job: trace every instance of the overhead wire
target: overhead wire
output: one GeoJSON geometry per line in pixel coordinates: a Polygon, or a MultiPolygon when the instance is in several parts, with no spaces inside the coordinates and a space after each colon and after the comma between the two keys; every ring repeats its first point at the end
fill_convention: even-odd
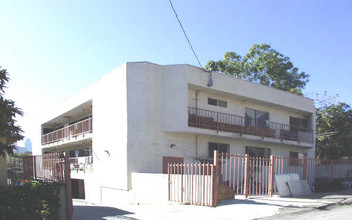
{"type": "Polygon", "coordinates": [[[195,57],[198,62],[199,66],[201,67],[203,71],[208,72],[210,71],[205,70],[202,65],[192,45],[182,24],[174,7],[171,1],[172,0],[168,0],[172,9],[177,20],[181,28],[188,43],[195,57]]]}

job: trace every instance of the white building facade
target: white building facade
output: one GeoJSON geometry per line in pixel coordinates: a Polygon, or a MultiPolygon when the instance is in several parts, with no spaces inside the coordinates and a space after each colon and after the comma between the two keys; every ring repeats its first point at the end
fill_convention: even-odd
{"type": "Polygon", "coordinates": [[[224,152],[243,154],[259,157],[267,157],[271,154],[290,157],[315,157],[315,109],[313,100],[269,87],[214,72],[212,74],[213,85],[208,88],[209,74],[201,69],[190,65],[159,65],[146,62],[124,63],[87,88],[67,100],[42,125],[42,153],[56,151],[69,151],[72,164],[71,168],[72,186],[74,190],[74,197],[84,198],[88,201],[98,204],[112,204],[133,202],[133,173],[164,173],[167,162],[211,162],[214,149],[224,152]]]}

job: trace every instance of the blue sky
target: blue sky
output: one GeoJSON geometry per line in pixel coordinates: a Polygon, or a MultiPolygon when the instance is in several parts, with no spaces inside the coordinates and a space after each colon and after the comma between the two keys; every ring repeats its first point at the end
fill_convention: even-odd
{"type": "MultiPolygon", "coordinates": [[[[18,120],[26,131],[26,136],[33,139],[39,132],[38,124],[43,120],[43,115],[61,101],[85,87],[124,62],[133,61],[148,61],[161,64],[189,63],[197,66],[197,62],[189,48],[167,0],[143,1],[132,0],[126,1],[38,1],[34,0],[30,1],[2,0],[0,4],[0,65],[9,71],[11,80],[7,94],[16,101],[26,114],[24,118],[18,120]]],[[[352,1],[347,0],[327,1],[229,1],[173,0],[174,5],[197,54],[203,65],[209,60],[220,60],[226,51],[233,51],[243,56],[254,43],[268,43],[276,50],[289,57],[296,67],[310,75],[310,80],[304,92],[307,96],[314,98],[316,93],[327,91],[331,95],[340,94],[339,100],[352,104],[351,68],[352,32],[352,1]]]]}

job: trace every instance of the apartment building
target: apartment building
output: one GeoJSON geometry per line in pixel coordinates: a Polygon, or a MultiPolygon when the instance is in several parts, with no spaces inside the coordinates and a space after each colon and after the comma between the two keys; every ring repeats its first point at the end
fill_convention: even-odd
{"type": "Polygon", "coordinates": [[[133,200],[132,173],[165,173],[167,164],[171,162],[212,162],[213,152],[216,149],[222,152],[245,154],[255,157],[269,157],[271,154],[297,158],[306,156],[315,157],[315,109],[313,100],[269,87],[253,83],[215,72],[208,73],[197,67],[189,65],[161,65],[145,62],[131,62],[122,65],[67,100],[42,125],[42,152],[68,151],[70,155],[73,196],[98,204],[116,204],[120,202],[133,200]]]}

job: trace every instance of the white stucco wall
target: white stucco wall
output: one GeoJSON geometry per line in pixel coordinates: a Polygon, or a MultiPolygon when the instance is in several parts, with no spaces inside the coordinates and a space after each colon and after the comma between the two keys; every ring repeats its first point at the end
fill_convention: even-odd
{"type": "Polygon", "coordinates": [[[92,147],[94,160],[93,165],[94,172],[89,180],[87,178],[85,185],[88,192],[94,192],[92,194],[88,193],[87,200],[98,202],[104,202],[104,197],[97,198],[97,194],[104,192],[108,189],[110,191],[115,190],[128,190],[127,175],[127,94],[126,63],[117,68],[107,75],[95,83],[93,97],[93,132],[92,147]]]}
{"type": "MultiPolygon", "coordinates": [[[[291,93],[276,89],[270,87],[255,83],[239,79],[223,74],[213,72],[213,81],[214,83],[211,89],[217,91],[229,94],[234,94],[237,96],[241,97],[245,100],[255,100],[263,102],[271,103],[273,105],[277,105],[301,111],[309,112],[313,113],[315,109],[312,99],[306,98],[302,96],[295,95],[291,93]]],[[[189,84],[203,88],[207,88],[208,78],[209,80],[209,74],[204,72],[200,68],[189,65],[185,65],[187,73],[187,80],[189,84]]],[[[184,65],[179,65],[183,67],[184,65]]]]}

